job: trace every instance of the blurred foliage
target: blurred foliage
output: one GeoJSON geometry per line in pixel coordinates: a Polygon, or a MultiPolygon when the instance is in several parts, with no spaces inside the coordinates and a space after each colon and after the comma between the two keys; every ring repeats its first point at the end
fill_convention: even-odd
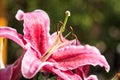
{"type": "MultiPolygon", "coordinates": [[[[82,44],[84,44],[88,43],[95,46],[99,48],[102,54],[105,55],[105,56],[111,67],[111,70],[109,74],[102,70],[98,67],[94,72],[92,70],[91,73],[97,74],[100,79],[101,80],[106,80],[112,78],[115,73],[120,71],[120,61],[119,63],[120,57],[120,0],[44,0],[46,1],[40,0],[6,0],[7,11],[8,25],[18,30],[18,32],[22,34],[23,26],[23,22],[20,22],[15,19],[15,15],[18,9],[21,9],[26,12],[35,10],[36,9],[42,9],[46,11],[50,17],[51,23],[50,27],[51,27],[50,33],[54,33],[52,32],[56,31],[56,26],[59,21],[63,21],[64,19],[64,13],[66,10],[70,10],[72,15],[71,16],[68,21],[65,34],[66,34],[70,31],[69,26],[72,26],[75,32],[82,44]],[[105,77],[107,77],[107,79],[101,77],[101,75],[105,77]],[[104,73],[105,74],[100,74],[100,73],[104,73]]],[[[12,63],[13,62],[18,58],[21,52],[22,54],[22,49],[15,43],[9,40],[8,53],[8,63],[12,63]],[[14,54],[14,58],[13,56],[14,54]]],[[[72,39],[72,37],[68,37],[71,39],[72,39]]]]}

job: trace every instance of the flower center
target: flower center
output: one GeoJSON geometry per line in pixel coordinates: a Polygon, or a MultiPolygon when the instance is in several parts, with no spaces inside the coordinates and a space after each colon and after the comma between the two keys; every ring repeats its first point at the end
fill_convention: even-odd
{"type": "Polygon", "coordinates": [[[67,44],[71,42],[70,41],[64,42],[63,42],[61,37],[63,36],[61,36],[62,34],[65,30],[66,24],[68,20],[68,18],[70,15],[70,11],[66,11],[65,13],[66,15],[64,21],[64,23],[60,22],[62,25],[60,29],[60,31],[58,31],[58,26],[57,29],[57,35],[52,45],[41,58],[42,61],[46,61],[52,53],[52,52],[58,48],[67,44]]]}

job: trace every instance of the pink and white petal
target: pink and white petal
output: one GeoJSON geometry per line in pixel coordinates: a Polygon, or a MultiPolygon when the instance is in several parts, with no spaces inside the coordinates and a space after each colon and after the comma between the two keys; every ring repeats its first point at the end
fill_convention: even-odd
{"type": "Polygon", "coordinates": [[[52,46],[54,42],[56,37],[57,37],[57,33],[55,31],[54,33],[50,35],[49,39],[48,43],[49,41],[49,45],[47,46],[51,47],[52,46]]]}
{"type": "Polygon", "coordinates": [[[14,64],[8,65],[3,69],[0,69],[0,80],[16,80],[20,79],[22,75],[21,72],[21,61],[23,57],[23,55],[18,59],[13,63],[14,64]]]}
{"type": "Polygon", "coordinates": [[[91,75],[88,77],[83,79],[88,80],[98,80],[97,76],[95,75],[91,75]]]}
{"type": "Polygon", "coordinates": [[[47,13],[42,10],[36,10],[32,12],[25,13],[22,11],[20,9],[16,15],[19,20],[23,19],[24,21],[24,38],[32,45],[41,52],[42,55],[47,49],[48,47],[49,42],[48,44],[49,36],[50,36],[49,31],[50,21],[48,16],[47,13]]]}
{"type": "Polygon", "coordinates": [[[36,72],[39,72],[42,67],[46,65],[52,65],[52,63],[48,62],[44,62],[40,61],[39,55],[41,54],[39,53],[37,53],[33,48],[29,48],[26,52],[23,58],[22,63],[22,68],[21,66],[23,76],[26,78],[30,78],[29,79],[33,77],[38,73],[36,72]]]}
{"type": "Polygon", "coordinates": [[[0,37],[4,37],[8,38],[12,40],[18,44],[23,48],[24,48],[25,42],[26,44],[25,40],[24,40],[22,35],[18,33],[17,32],[15,29],[8,27],[0,27],[0,37]]]}
{"type": "Polygon", "coordinates": [[[75,73],[79,75],[79,77],[80,75],[82,79],[86,78],[88,75],[89,70],[89,66],[88,65],[84,65],[86,66],[78,67],[79,68],[75,69],[75,73]]]}
{"type": "Polygon", "coordinates": [[[79,77],[80,75],[82,79],[85,80],[98,80],[97,76],[95,75],[91,75],[88,77],[89,66],[87,65],[88,66],[83,66],[76,69],[75,68],[75,73],[79,75],[79,77]]]}
{"type": "Polygon", "coordinates": [[[72,41],[71,45],[81,45],[79,41],[75,39],[73,40],[72,41]]]}
{"type": "Polygon", "coordinates": [[[83,46],[82,45],[76,46],[72,45],[74,46],[70,45],[72,46],[67,46],[61,49],[59,49],[55,52],[53,52],[52,56],[50,57],[56,61],[56,67],[62,70],[67,70],[72,69],[70,70],[75,69],[81,66],[90,65],[97,66],[95,65],[100,65],[101,67],[105,67],[106,71],[108,72],[110,68],[110,67],[107,62],[104,56],[100,54],[99,50],[96,48],[92,46],[87,45],[83,46]]]}
{"type": "Polygon", "coordinates": [[[12,69],[12,65],[9,66],[3,69],[0,69],[0,80],[10,80],[11,79],[12,69]]]}
{"type": "Polygon", "coordinates": [[[50,65],[44,67],[46,68],[46,69],[51,72],[57,75],[58,76],[58,80],[82,80],[80,76],[76,74],[75,74],[71,71],[70,70],[64,71],[61,70],[53,67],[54,66],[48,66],[50,65]]]}
{"type": "Polygon", "coordinates": [[[57,70],[55,71],[58,76],[57,80],[82,80],[82,79],[79,75],[75,74],[70,71],[63,71],[57,70]],[[59,73],[58,74],[58,72],[59,72],[59,73]]]}
{"type": "Polygon", "coordinates": [[[24,14],[25,13],[21,10],[18,10],[16,15],[15,18],[20,21],[23,20],[24,14]]]}

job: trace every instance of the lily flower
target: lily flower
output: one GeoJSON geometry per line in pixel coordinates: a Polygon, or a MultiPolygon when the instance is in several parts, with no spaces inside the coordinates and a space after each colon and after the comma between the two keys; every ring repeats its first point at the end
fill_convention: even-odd
{"type": "MultiPolygon", "coordinates": [[[[88,45],[81,45],[79,41],[77,39],[71,40],[66,39],[62,34],[65,30],[65,28],[69,15],[70,17],[70,12],[68,11],[66,11],[66,15],[65,19],[60,28],[60,30],[57,29],[57,31],[51,35],[49,32],[50,28],[50,22],[49,17],[45,11],[41,10],[36,10],[32,12],[29,12],[25,13],[21,10],[18,10],[17,14],[16,15],[17,20],[21,21],[22,20],[24,21],[24,25],[23,23],[24,28],[23,33],[24,31],[24,35],[18,33],[15,29],[8,27],[4,27],[0,28],[0,36],[8,38],[12,40],[22,47],[24,49],[25,53],[23,57],[21,67],[21,71],[24,77],[29,79],[33,77],[39,72],[50,72],[58,76],[58,80],[97,80],[97,79],[96,75],[92,75],[88,76],[89,68],[90,65],[94,66],[98,65],[102,67],[104,67],[107,72],[111,69],[110,68],[104,56],[100,54],[99,50],[96,47],[88,45]]],[[[73,34],[75,37],[76,39],[76,36],[77,35],[73,34]]]]}

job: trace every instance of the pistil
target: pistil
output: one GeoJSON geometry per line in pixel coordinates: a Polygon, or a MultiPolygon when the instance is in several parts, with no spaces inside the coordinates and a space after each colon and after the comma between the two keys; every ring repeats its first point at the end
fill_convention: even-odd
{"type": "Polygon", "coordinates": [[[62,34],[65,30],[65,27],[67,22],[70,15],[70,11],[66,11],[65,13],[66,15],[64,21],[64,23],[61,27],[60,31],[62,34]]]}

